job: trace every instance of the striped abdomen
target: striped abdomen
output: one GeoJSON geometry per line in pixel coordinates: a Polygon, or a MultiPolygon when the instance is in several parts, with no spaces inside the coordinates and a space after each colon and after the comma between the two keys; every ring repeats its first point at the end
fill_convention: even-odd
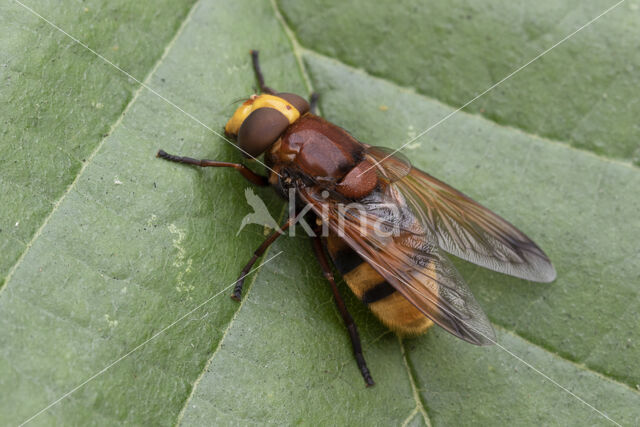
{"type": "Polygon", "coordinates": [[[401,335],[418,335],[424,333],[433,323],[398,292],[376,271],[367,263],[339,237],[331,233],[326,240],[328,251],[337,269],[343,276],[346,282],[354,294],[366,304],[371,310],[388,328],[401,335]]]}

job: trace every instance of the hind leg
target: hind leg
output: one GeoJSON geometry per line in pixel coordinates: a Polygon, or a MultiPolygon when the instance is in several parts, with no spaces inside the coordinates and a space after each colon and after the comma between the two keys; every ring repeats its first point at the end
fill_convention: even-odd
{"type": "Polygon", "coordinates": [[[361,342],[356,325],[345,304],[337,288],[332,272],[322,246],[321,238],[319,235],[312,238],[314,251],[325,276],[331,287],[336,305],[342,317],[351,339],[354,355],[357,363],[367,387],[375,385],[363,355],[361,342]]]}

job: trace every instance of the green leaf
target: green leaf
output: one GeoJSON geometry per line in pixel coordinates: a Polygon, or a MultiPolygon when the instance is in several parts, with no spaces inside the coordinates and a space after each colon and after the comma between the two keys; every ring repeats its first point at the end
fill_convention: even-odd
{"type": "MultiPolygon", "coordinates": [[[[137,85],[95,55],[73,41],[13,0],[0,4],[0,23],[3,29],[0,39],[0,73],[2,80],[0,111],[3,155],[0,159],[0,189],[3,195],[0,221],[0,283],[4,282],[6,276],[29,245],[32,238],[83,167],[89,162],[95,150],[106,137],[137,89],[137,85]]],[[[150,71],[177,30],[194,0],[153,2],[153,9],[148,2],[130,2],[118,0],[106,3],[98,1],[70,2],[63,4],[25,4],[51,21],[107,57],[134,76],[143,79],[150,71]]]]}
{"type": "Polygon", "coordinates": [[[362,1],[341,2],[333,0],[306,2],[282,0],[283,9],[300,41],[306,47],[339,59],[348,64],[366,69],[369,73],[412,88],[421,93],[456,107],[464,104],[559,42],[559,46],[518,72],[517,77],[505,81],[469,106],[467,111],[481,114],[498,123],[514,127],[608,156],[624,159],[640,166],[640,102],[632,95],[640,84],[640,56],[633,54],[638,48],[640,7],[637,1],[626,1],[589,26],[581,28],[619,2],[610,0],[580,1],[493,2],[460,0],[431,2],[427,5],[418,0],[404,0],[370,8],[362,1]],[[360,16],[366,7],[366,12],[355,32],[353,26],[353,16],[360,16]]]}
{"type": "MultiPolygon", "coordinates": [[[[253,224],[236,236],[242,218],[251,211],[245,200],[246,181],[231,170],[199,170],[154,159],[156,149],[197,157],[240,162],[239,152],[187,114],[219,133],[235,106],[233,101],[254,91],[248,49],[259,48],[269,86],[298,93],[320,92],[323,115],[370,144],[398,147],[614,3],[512,5],[439,3],[430,5],[284,1],[278,4],[245,0],[227,3],[202,0],[197,3],[76,3],[27,5],[127,71],[183,110],[175,108],[13,2],[0,6],[6,30],[0,41],[4,133],[0,177],[2,190],[0,271],[7,281],[0,292],[0,423],[17,424],[33,417],[36,424],[311,424],[560,425],[611,424],[589,404],[623,425],[640,423],[639,313],[640,169],[632,163],[638,140],[635,66],[640,58],[631,47],[639,34],[637,3],[626,2],[428,133],[405,150],[415,165],[447,181],[509,219],[546,249],[559,273],[553,284],[534,284],[456,262],[495,326],[500,346],[475,348],[435,328],[423,337],[400,342],[340,285],[361,332],[365,355],[378,385],[366,389],[352,357],[349,340],[306,237],[280,238],[262,260],[270,260],[248,279],[241,305],[228,298],[229,288],[265,233],[253,224]]],[[[270,189],[255,189],[275,217],[284,215],[283,204],[270,189]]]]}

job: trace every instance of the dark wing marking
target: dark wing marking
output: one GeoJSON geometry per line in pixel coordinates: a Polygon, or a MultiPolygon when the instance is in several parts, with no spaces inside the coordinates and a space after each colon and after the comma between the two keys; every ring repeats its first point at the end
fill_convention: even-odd
{"type": "Polygon", "coordinates": [[[386,158],[390,154],[387,149],[368,147],[366,152],[371,162],[381,162],[376,166],[382,179],[386,181],[402,195],[413,214],[424,227],[429,236],[429,240],[445,251],[463,259],[492,270],[533,281],[550,282],[556,278],[556,272],[548,257],[533,241],[507,221],[470,198],[441,181],[416,168],[412,167],[409,172],[398,165],[409,162],[403,157],[395,160],[396,155],[386,158]]]}

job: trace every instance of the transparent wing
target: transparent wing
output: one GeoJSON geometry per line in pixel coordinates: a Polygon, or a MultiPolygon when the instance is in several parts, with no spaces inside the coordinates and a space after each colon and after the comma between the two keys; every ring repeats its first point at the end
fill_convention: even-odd
{"type": "Polygon", "coordinates": [[[555,270],[548,257],[533,241],[511,224],[493,212],[443,182],[420,170],[409,165],[409,170],[398,165],[407,165],[408,160],[379,147],[368,147],[366,153],[370,161],[375,164],[381,177],[402,195],[414,216],[425,227],[424,231],[429,235],[428,239],[446,252],[489,269],[532,281],[551,282],[557,277],[555,270]]]}
{"type": "Polygon", "coordinates": [[[321,196],[323,188],[299,186],[298,191],[303,201],[310,204],[315,212],[327,222],[332,231],[338,235],[410,302],[434,322],[459,338],[477,345],[488,345],[494,343],[495,337],[493,330],[484,313],[459,274],[448,259],[442,254],[433,242],[429,242],[404,202],[396,199],[394,193],[381,188],[361,200],[361,204],[345,209],[338,194],[333,194],[327,198],[321,196]],[[415,232],[406,231],[413,227],[415,232]]]}

